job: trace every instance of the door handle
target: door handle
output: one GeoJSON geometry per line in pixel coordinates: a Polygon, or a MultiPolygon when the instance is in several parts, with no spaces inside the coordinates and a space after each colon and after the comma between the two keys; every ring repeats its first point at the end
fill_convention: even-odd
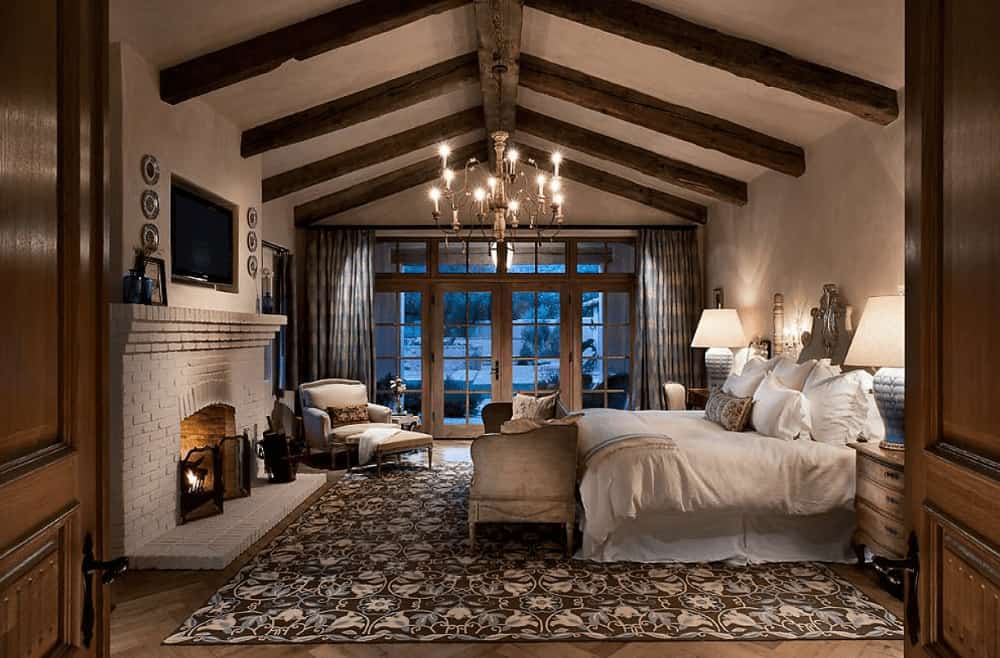
{"type": "Polygon", "coordinates": [[[919,641],[920,627],[918,592],[918,580],[920,567],[919,558],[918,542],[915,532],[911,531],[908,541],[908,549],[907,556],[903,559],[897,560],[876,556],[872,559],[874,567],[891,581],[895,583],[905,582],[906,605],[904,615],[910,643],[914,646],[919,641]]]}
{"type": "Polygon", "coordinates": [[[492,370],[492,374],[494,375],[495,380],[499,381],[500,367],[500,363],[497,358],[494,363],[492,370]]]}
{"type": "Polygon", "coordinates": [[[103,584],[107,585],[126,572],[129,564],[127,557],[122,557],[107,561],[99,561],[94,557],[92,536],[88,533],[84,539],[82,568],[84,587],[83,614],[81,625],[82,640],[85,648],[89,648],[93,638],[95,618],[93,583],[93,577],[96,572],[101,572],[101,580],[103,584]]]}

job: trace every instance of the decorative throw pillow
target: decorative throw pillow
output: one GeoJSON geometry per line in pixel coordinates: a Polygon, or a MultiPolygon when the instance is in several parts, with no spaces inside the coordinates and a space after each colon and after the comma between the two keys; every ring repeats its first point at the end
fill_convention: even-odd
{"type": "MultiPolygon", "coordinates": [[[[809,402],[812,438],[818,442],[840,445],[855,441],[864,433],[868,418],[868,401],[857,378],[848,375],[838,374],[821,380],[811,375],[803,392],[809,402]]],[[[817,371],[824,366],[817,366],[817,371]]]]}
{"type": "Polygon", "coordinates": [[[856,380],[864,395],[867,403],[867,413],[865,426],[861,435],[869,441],[876,442],[881,441],[885,434],[885,426],[875,400],[873,388],[873,375],[865,370],[852,370],[843,376],[856,380]]]}
{"type": "Polygon", "coordinates": [[[753,396],[752,422],[757,432],[764,435],[785,440],[793,440],[800,437],[809,437],[811,430],[811,424],[808,398],[799,391],[784,386],[775,373],[771,371],[764,379],[753,396]]]}
{"type": "Polygon", "coordinates": [[[816,360],[808,360],[802,363],[797,363],[794,359],[788,358],[781,358],[774,367],[772,371],[781,381],[785,386],[796,391],[802,391],[806,381],[814,368],[817,362],[816,360]]]}
{"type": "Polygon", "coordinates": [[[722,391],[731,396],[739,398],[751,398],[769,369],[769,362],[759,358],[751,358],[744,366],[741,374],[730,374],[722,387],[722,391]]]}
{"type": "Polygon", "coordinates": [[[532,396],[520,394],[515,394],[513,399],[512,408],[512,419],[527,418],[542,420],[548,420],[554,418],[559,394],[558,391],[547,396],[537,398],[532,396]]]}
{"type": "Polygon", "coordinates": [[[557,419],[542,420],[530,418],[524,418],[512,419],[502,424],[500,430],[500,434],[518,434],[549,426],[554,426],[575,425],[584,414],[581,412],[576,412],[557,419]]]}
{"type": "Polygon", "coordinates": [[[825,358],[818,361],[806,380],[802,389],[804,393],[813,386],[822,381],[841,374],[842,370],[840,366],[833,365],[831,359],[825,358]]]}
{"type": "Polygon", "coordinates": [[[710,394],[705,407],[705,414],[707,419],[718,424],[727,431],[740,432],[745,430],[751,414],[753,402],[751,397],[736,397],[714,389],[710,394]]]}
{"type": "Polygon", "coordinates": [[[366,423],[370,421],[368,413],[367,404],[358,404],[341,407],[329,407],[327,410],[331,423],[331,427],[335,428],[340,426],[358,423],[366,423]]]}

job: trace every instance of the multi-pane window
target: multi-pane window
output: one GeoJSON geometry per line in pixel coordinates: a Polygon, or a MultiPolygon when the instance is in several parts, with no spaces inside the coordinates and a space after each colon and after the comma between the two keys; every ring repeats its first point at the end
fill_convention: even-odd
{"type": "Polygon", "coordinates": [[[514,274],[564,274],[566,270],[566,246],[564,242],[542,240],[540,241],[514,241],[506,243],[507,257],[506,264],[507,272],[514,274]]]}
{"type": "Polygon", "coordinates": [[[391,391],[389,382],[400,376],[406,383],[403,405],[405,411],[414,414],[420,414],[423,394],[422,387],[422,294],[418,292],[378,292],[375,296],[375,315],[376,401],[396,411],[395,397],[391,391]]]}
{"type": "Polygon", "coordinates": [[[577,261],[576,270],[578,274],[635,273],[635,250],[633,244],[629,242],[613,241],[579,241],[577,245],[577,261]]]}
{"type": "Polygon", "coordinates": [[[422,241],[378,241],[376,245],[374,255],[375,272],[379,274],[409,273],[422,274],[427,272],[427,262],[426,243],[422,241]]]}
{"type": "Polygon", "coordinates": [[[464,242],[459,240],[438,243],[438,269],[440,273],[451,274],[469,274],[492,273],[497,272],[496,247],[494,243],[483,241],[464,242]]]}
{"type": "Polygon", "coordinates": [[[492,381],[495,374],[492,350],[492,308],[493,296],[491,292],[445,292],[442,296],[444,318],[443,335],[443,373],[444,405],[443,416],[445,424],[480,424],[482,408],[491,400],[492,381]]]}
{"type": "Polygon", "coordinates": [[[560,293],[556,291],[539,292],[512,292],[512,391],[537,395],[558,390],[560,385],[560,293]]]}
{"type": "Polygon", "coordinates": [[[582,293],[581,304],[582,342],[581,347],[581,377],[582,403],[584,408],[604,407],[624,409],[629,407],[629,385],[631,338],[630,309],[630,293],[624,292],[586,291],[582,293]]]}

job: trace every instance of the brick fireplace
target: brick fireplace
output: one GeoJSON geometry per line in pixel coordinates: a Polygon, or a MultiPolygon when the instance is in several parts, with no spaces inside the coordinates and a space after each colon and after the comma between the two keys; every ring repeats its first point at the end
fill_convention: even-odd
{"type": "Polygon", "coordinates": [[[114,304],[111,310],[111,441],[110,445],[112,550],[116,554],[131,555],[179,524],[178,462],[187,448],[211,435],[231,436],[247,431],[252,440],[264,428],[273,404],[272,387],[266,371],[266,349],[286,317],[168,307],[114,304]]]}

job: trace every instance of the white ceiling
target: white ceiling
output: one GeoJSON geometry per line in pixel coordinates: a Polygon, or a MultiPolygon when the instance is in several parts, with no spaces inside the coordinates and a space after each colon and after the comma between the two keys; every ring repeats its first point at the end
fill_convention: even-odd
{"type": "MultiPolygon", "coordinates": [[[[808,146],[852,118],[848,115],[786,92],[686,60],[670,53],[527,8],[524,13],[522,51],[694,109],[728,119],[806,148],[808,170],[808,146]]],[[[903,84],[903,0],[646,0],[646,3],[725,32],[759,41],[803,58],[867,78],[898,90],[903,84]]],[[[243,129],[380,83],[475,49],[474,12],[470,4],[303,61],[292,61],[271,72],[200,97],[243,129]]],[[[338,0],[111,0],[111,39],[127,41],[154,66],[162,68],[350,3],[338,0]]],[[[480,104],[478,84],[471,84],[450,94],[299,144],[270,151],[262,156],[265,177],[480,104]]],[[[763,168],[522,88],[518,100],[527,108],[748,182],[764,172],[763,168]]],[[[568,188],[567,212],[573,223],[625,224],[672,221],[667,214],[575,184],[568,188]]],[[[425,223],[426,190],[411,190],[337,216],[335,223],[425,223]]],[[[434,154],[431,148],[295,193],[291,201],[300,203],[434,154]]],[[[708,203],[706,199],[619,167],[568,151],[570,158],[672,193],[708,203]]],[[[456,146],[477,138],[472,133],[454,141],[456,146]]],[[[524,141],[543,147],[545,142],[524,137],[524,141]]]]}

